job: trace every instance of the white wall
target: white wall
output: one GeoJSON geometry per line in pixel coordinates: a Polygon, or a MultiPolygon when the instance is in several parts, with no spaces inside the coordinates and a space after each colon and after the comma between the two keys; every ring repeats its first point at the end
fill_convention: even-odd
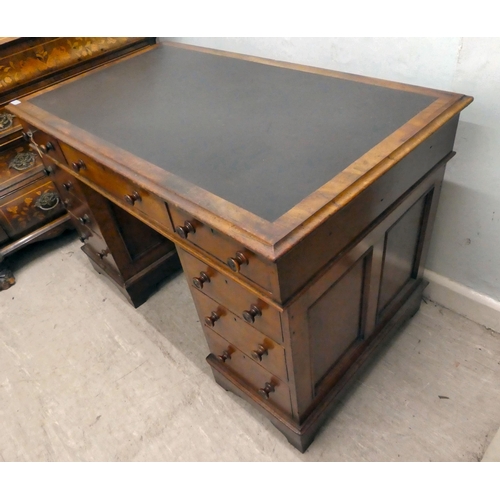
{"type": "Polygon", "coordinates": [[[448,166],[427,266],[432,271],[500,301],[500,88],[500,38],[175,38],[176,41],[315,66],[448,90],[473,96],[476,100],[462,112],[455,147],[457,155],[448,166]]]}

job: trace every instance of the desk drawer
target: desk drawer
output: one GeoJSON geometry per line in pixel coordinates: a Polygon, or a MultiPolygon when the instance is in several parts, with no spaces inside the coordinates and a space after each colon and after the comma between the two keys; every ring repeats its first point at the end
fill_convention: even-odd
{"type": "Polygon", "coordinates": [[[20,119],[20,121],[23,127],[23,134],[26,140],[30,142],[30,147],[42,156],[47,155],[56,160],[63,163],[65,162],[65,158],[63,154],[58,141],[48,134],[40,130],[36,129],[20,119]]]}
{"type": "Polygon", "coordinates": [[[232,313],[226,308],[197,290],[193,290],[193,297],[201,322],[213,330],[229,342],[233,344],[244,353],[251,358],[257,363],[284,381],[288,380],[286,366],[284,349],[278,344],[254,328],[243,321],[232,313]]]}
{"type": "Polygon", "coordinates": [[[278,290],[277,283],[277,275],[275,266],[272,262],[264,261],[252,252],[246,249],[239,243],[218,232],[209,226],[199,221],[186,212],[170,204],[169,209],[174,230],[178,235],[205,251],[226,265],[229,273],[239,273],[273,294],[277,294],[278,290]]]}
{"type": "Polygon", "coordinates": [[[291,404],[289,388],[286,383],[274,376],[247,356],[234,345],[223,338],[204,325],[203,326],[210,352],[223,362],[240,377],[247,381],[254,389],[256,394],[271,404],[290,414],[291,414],[291,404]]]}
{"type": "Polygon", "coordinates": [[[282,341],[281,320],[280,311],[257,295],[250,292],[234,281],[227,275],[220,273],[210,266],[177,247],[183,269],[189,284],[196,290],[200,290],[240,318],[251,324],[255,328],[280,344],[282,341]]]}
{"type": "Polygon", "coordinates": [[[61,148],[67,160],[68,165],[74,170],[76,177],[89,180],[110,195],[110,199],[120,206],[125,208],[133,213],[135,211],[139,212],[158,224],[163,228],[170,228],[171,224],[166,205],[160,198],[141,188],[131,181],[112,171],[100,164],[81,152],[77,151],[65,144],[61,142],[61,148]]]}

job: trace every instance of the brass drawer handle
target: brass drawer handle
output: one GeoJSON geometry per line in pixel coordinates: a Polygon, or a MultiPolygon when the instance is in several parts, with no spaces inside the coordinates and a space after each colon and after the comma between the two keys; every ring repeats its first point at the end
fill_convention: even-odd
{"type": "Polygon", "coordinates": [[[218,315],[217,312],[213,311],[212,311],[210,315],[211,316],[206,316],[204,320],[206,325],[210,327],[212,327],[214,326],[216,321],[220,319],[219,313],[218,315]]]}
{"type": "Polygon", "coordinates": [[[230,352],[228,350],[224,350],[222,354],[223,355],[218,355],[217,357],[220,361],[224,363],[226,360],[230,360],[231,358],[230,352]]]}
{"type": "Polygon", "coordinates": [[[264,386],[264,388],[260,388],[258,391],[259,395],[260,395],[265,399],[269,399],[269,397],[270,393],[275,392],[275,386],[268,382],[266,382],[264,386]]]}
{"type": "Polygon", "coordinates": [[[230,268],[231,270],[235,272],[239,272],[240,270],[240,266],[243,265],[248,265],[248,260],[246,256],[240,251],[236,252],[235,257],[231,257],[227,259],[227,264],[230,268]]]}
{"type": "Polygon", "coordinates": [[[256,305],[252,304],[248,310],[243,311],[243,317],[245,321],[251,324],[253,324],[256,316],[262,316],[262,312],[256,305]]]}
{"type": "Polygon", "coordinates": [[[199,277],[194,277],[192,280],[193,285],[198,289],[203,289],[204,282],[205,283],[210,283],[210,277],[204,272],[200,272],[200,273],[199,277]]]}
{"type": "Polygon", "coordinates": [[[80,158],[77,162],[73,162],[72,165],[74,171],[78,173],[81,170],[86,170],[87,168],[85,162],[81,159],[80,158]]]}
{"type": "Polygon", "coordinates": [[[137,191],[135,191],[131,194],[129,194],[125,195],[124,200],[125,198],[126,203],[132,206],[134,205],[136,201],[142,201],[142,199],[140,195],[137,191]]]}
{"type": "Polygon", "coordinates": [[[252,358],[257,361],[262,361],[263,356],[268,354],[268,351],[266,347],[260,344],[259,344],[256,350],[253,350],[251,353],[252,358]]]}
{"type": "Polygon", "coordinates": [[[189,221],[185,221],[183,226],[180,225],[175,228],[176,233],[183,239],[187,239],[189,233],[193,233],[193,235],[196,231],[195,228],[191,222],[189,221]]]}

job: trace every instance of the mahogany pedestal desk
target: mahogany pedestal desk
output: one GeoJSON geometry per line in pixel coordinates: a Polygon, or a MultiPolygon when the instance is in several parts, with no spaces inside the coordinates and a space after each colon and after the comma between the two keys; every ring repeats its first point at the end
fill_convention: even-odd
{"type": "Polygon", "coordinates": [[[445,167],[451,156],[460,111],[472,101],[471,97],[319,69],[169,43],[165,43],[7,108],[21,119],[32,148],[40,153],[84,242],[83,249],[97,270],[108,275],[136,307],[145,301],[159,281],[183,266],[209,347],[208,362],[219,385],[238,394],[264,413],[297,449],[305,451],[333,405],[380,344],[418,310],[425,284],[422,276],[445,167]]]}

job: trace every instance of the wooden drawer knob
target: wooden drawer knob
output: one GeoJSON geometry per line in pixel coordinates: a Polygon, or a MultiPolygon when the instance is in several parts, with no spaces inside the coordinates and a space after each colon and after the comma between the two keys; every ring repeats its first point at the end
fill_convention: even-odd
{"type": "Polygon", "coordinates": [[[213,327],[218,319],[220,319],[220,316],[214,311],[212,311],[210,315],[211,316],[206,316],[204,320],[206,325],[210,327],[213,327]]]}
{"type": "Polygon", "coordinates": [[[183,239],[187,239],[189,233],[193,233],[194,234],[196,232],[194,227],[192,223],[188,221],[185,221],[183,226],[178,225],[175,229],[176,233],[183,239]]]}
{"type": "Polygon", "coordinates": [[[53,165],[49,165],[45,167],[44,170],[43,170],[46,175],[49,176],[54,172],[54,167],[53,165]]]}
{"type": "Polygon", "coordinates": [[[89,223],[90,222],[90,218],[88,214],[84,214],[83,216],[78,218],[78,221],[83,225],[85,225],[89,223]]]}
{"type": "Polygon", "coordinates": [[[257,361],[262,361],[263,356],[268,354],[268,351],[264,345],[259,344],[256,350],[253,350],[251,353],[252,358],[256,360],[257,361]]]}
{"type": "Polygon", "coordinates": [[[141,201],[142,199],[140,195],[137,191],[135,191],[131,194],[129,194],[125,195],[124,200],[125,198],[126,203],[132,206],[134,205],[136,201],[141,201]]]}
{"type": "Polygon", "coordinates": [[[248,310],[243,311],[243,317],[245,321],[251,324],[254,323],[256,315],[257,316],[261,316],[262,314],[261,310],[255,305],[253,303],[248,310]]]}
{"type": "Polygon", "coordinates": [[[62,185],[66,191],[70,191],[71,190],[73,186],[72,182],[68,180],[69,181],[64,182],[62,185]]]}
{"type": "Polygon", "coordinates": [[[97,253],[98,257],[102,260],[105,257],[110,253],[109,249],[105,248],[107,249],[102,250],[101,252],[97,253]]]}
{"type": "Polygon", "coordinates": [[[260,388],[258,391],[259,395],[260,395],[265,399],[269,399],[270,392],[271,393],[275,391],[274,385],[268,382],[267,381],[264,386],[264,388],[260,388]]]}
{"type": "Polygon", "coordinates": [[[210,283],[210,279],[208,275],[204,272],[200,272],[200,273],[199,277],[196,277],[192,279],[192,283],[196,288],[201,290],[203,287],[204,283],[210,283]]]}
{"type": "Polygon", "coordinates": [[[76,162],[73,162],[72,165],[73,170],[78,173],[81,170],[86,170],[86,165],[82,159],[81,159],[76,162]]]}
{"type": "Polygon", "coordinates": [[[227,259],[227,264],[230,268],[231,270],[235,272],[239,272],[240,270],[240,266],[243,265],[248,265],[248,261],[247,257],[241,252],[240,251],[236,252],[235,257],[231,257],[227,259]]]}
{"type": "Polygon", "coordinates": [[[218,355],[217,357],[221,362],[225,362],[226,360],[230,360],[231,358],[231,357],[230,353],[226,350],[224,351],[223,351],[222,355],[218,355]]]}
{"type": "Polygon", "coordinates": [[[56,150],[55,149],[54,145],[50,142],[48,142],[44,145],[40,145],[39,147],[41,151],[45,154],[49,151],[54,150],[56,150]]]}

